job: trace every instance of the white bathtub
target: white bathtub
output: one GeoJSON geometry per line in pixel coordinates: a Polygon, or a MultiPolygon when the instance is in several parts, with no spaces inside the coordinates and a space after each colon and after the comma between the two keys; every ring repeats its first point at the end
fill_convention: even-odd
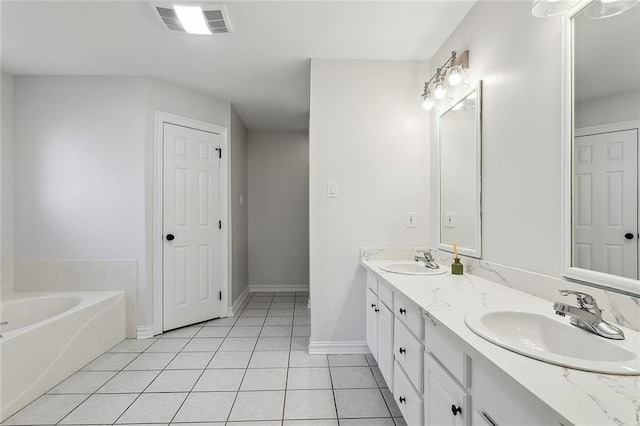
{"type": "Polygon", "coordinates": [[[1,422],[103,353],[125,338],[125,297],[123,292],[68,292],[62,293],[18,293],[3,299],[0,305],[0,322],[7,321],[8,325],[0,326],[0,418],[1,422]]]}

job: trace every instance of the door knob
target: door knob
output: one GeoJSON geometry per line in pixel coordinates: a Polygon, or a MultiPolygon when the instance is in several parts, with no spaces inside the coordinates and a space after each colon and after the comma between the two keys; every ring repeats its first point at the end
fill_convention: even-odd
{"type": "Polygon", "coordinates": [[[175,236],[172,234],[167,234],[166,236],[166,240],[169,241],[170,241],[174,240],[175,236]]]}
{"type": "Polygon", "coordinates": [[[634,238],[634,234],[632,233],[626,233],[625,236],[626,239],[629,240],[633,239],[634,238]]]}
{"type": "Polygon", "coordinates": [[[454,416],[455,416],[462,411],[461,407],[456,407],[455,404],[452,404],[451,409],[452,412],[454,416]]]}

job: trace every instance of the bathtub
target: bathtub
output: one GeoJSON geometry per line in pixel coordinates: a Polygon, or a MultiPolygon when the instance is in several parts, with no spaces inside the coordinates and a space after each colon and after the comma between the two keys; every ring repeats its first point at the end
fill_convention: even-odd
{"type": "Polygon", "coordinates": [[[61,293],[17,293],[3,299],[0,305],[0,322],[7,321],[6,325],[0,326],[0,416],[1,422],[103,353],[125,338],[125,292],[65,292],[61,293]]]}

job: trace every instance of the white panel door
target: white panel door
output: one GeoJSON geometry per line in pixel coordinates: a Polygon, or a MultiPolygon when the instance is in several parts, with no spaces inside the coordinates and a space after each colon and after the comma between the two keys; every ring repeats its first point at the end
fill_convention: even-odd
{"type": "Polygon", "coordinates": [[[220,209],[220,135],[171,124],[163,123],[163,235],[163,330],[169,330],[220,316],[220,231],[219,227],[220,209]]]}
{"type": "Polygon", "coordinates": [[[573,224],[574,228],[573,257],[573,266],[635,279],[638,279],[638,237],[638,135],[637,130],[621,131],[576,137],[574,152],[574,179],[573,224]]]}

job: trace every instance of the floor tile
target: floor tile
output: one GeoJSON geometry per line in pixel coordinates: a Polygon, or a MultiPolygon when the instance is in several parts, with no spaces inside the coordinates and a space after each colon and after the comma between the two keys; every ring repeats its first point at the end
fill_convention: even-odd
{"type": "Polygon", "coordinates": [[[294,317],[310,317],[310,309],[304,308],[296,308],[294,312],[294,317]]]}
{"type": "Polygon", "coordinates": [[[388,388],[380,389],[385,400],[392,416],[393,417],[402,417],[402,414],[396,402],[396,400],[391,392],[388,388]]]}
{"type": "Polygon", "coordinates": [[[249,302],[246,307],[248,309],[267,309],[271,306],[271,302],[249,302]]]}
{"type": "Polygon", "coordinates": [[[408,426],[406,422],[403,417],[393,418],[394,422],[395,420],[395,425],[398,426],[408,426]]]}
{"type": "Polygon", "coordinates": [[[224,339],[220,338],[196,338],[191,339],[188,344],[184,347],[183,352],[214,352],[218,350],[224,339]]]}
{"type": "Polygon", "coordinates": [[[97,393],[141,393],[156,377],[161,371],[121,371],[97,391],[97,393]]]}
{"type": "Polygon", "coordinates": [[[291,338],[287,337],[259,337],[255,350],[258,351],[267,351],[274,350],[276,351],[289,350],[291,345],[291,338]]]}
{"type": "Polygon", "coordinates": [[[195,337],[200,338],[209,338],[211,337],[222,338],[226,337],[231,329],[231,327],[224,327],[221,326],[217,327],[202,327],[198,332],[195,337]]]}
{"type": "Polygon", "coordinates": [[[293,336],[307,336],[307,337],[311,335],[311,330],[310,326],[304,326],[296,325],[298,326],[293,326],[293,336]]]}
{"type": "Polygon", "coordinates": [[[3,423],[5,425],[37,425],[56,424],[86,399],[88,395],[43,395],[32,403],[15,414],[3,423]]]}
{"type": "Polygon", "coordinates": [[[170,422],[180,407],[187,395],[186,393],[159,393],[155,394],[141,394],[138,398],[124,413],[118,420],[117,423],[159,423],[170,422]]]}
{"type": "Polygon", "coordinates": [[[387,384],[379,368],[380,367],[371,367],[373,373],[377,383],[379,387],[384,388],[388,387],[389,384],[387,384]]]}
{"type": "Polygon", "coordinates": [[[294,318],[292,317],[267,317],[264,323],[265,326],[292,326],[294,318]]]}
{"type": "Polygon", "coordinates": [[[350,418],[391,417],[388,409],[379,389],[336,389],[334,391],[336,404],[339,418],[350,418]]]}
{"type": "Polygon", "coordinates": [[[228,368],[245,368],[248,366],[250,358],[251,358],[252,352],[248,351],[236,351],[224,352],[218,351],[213,357],[213,358],[207,367],[207,369],[228,368]]]}
{"type": "Polygon", "coordinates": [[[179,328],[165,332],[161,336],[161,338],[189,338],[193,337],[198,333],[202,326],[198,325],[193,325],[195,326],[190,326],[179,328]]]}
{"type": "Polygon", "coordinates": [[[229,337],[258,337],[262,328],[261,326],[234,326],[229,333],[229,337]]]}
{"type": "Polygon", "coordinates": [[[259,316],[261,317],[244,317],[238,318],[238,320],[235,324],[235,326],[239,327],[246,326],[262,326],[265,322],[265,317],[259,316]]]}
{"type": "Polygon", "coordinates": [[[241,351],[252,351],[254,348],[258,339],[254,337],[252,338],[237,338],[229,337],[224,340],[218,351],[234,351],[232,352],[241,351]]]}
{"type": "Polygon", "coordinates": [[[275,298],[270,307],[270,309],[293,309],[295,304],[293,300],[289,301],[278,301],[275,298]]]}
{"type": "Polygon", "coordinates": [[[166,369],[205,369],[213,357],[213,353],[209,352],[180,352],[166,367],[166,369]]]}
{"type": "Polygon", "coordinates": [[[317,420],[309,419],[307,420],[286,420],[283,422],[283,426],[338,426],[338,420],[317,420]]]}
{"type": "Polygon", "coordinates": [[[241,421],[237,422],[227,422],[226,425],[229,426],[281,426],[281,422],[279,421],[258,421],[254,422],[250,421],[249,422],[245,421],[241,421]]]}
{"type": "Polygon", "coordinates": [[[288,392],[287,390],[284,419],[327,419],[336,418],[336,411],[333,394],[332,390],[293,390],[288,392]]]}
{"type": "Polygon", "coordinates": [[[135,360],[125,367],[125,370],[160,370],[165,368],[169,363],[176,355],[175,353],[143,353],[138,356],[135,360]]]}
{"type": "Polygon", "coordinates": [[[96,359],[83,368],[84,371],[119,371],[136,358],[139,354],[135,353],[106,353],[96,359]]]}
{"type": "Polygon", "coordinates": [[[332,389],[332,384],[329,369],[325,367],[316,367],[312,368],[290,368],[288,373],[287,390],[294,389],[306,390],[319,389],[332,389]]]}
{"type": "Polygon", "coordinates": [[[289,309],[278,309],[270,308],[267,315],[269,317],[293,317],[294,315],[294,310],[293,308],[289,309]]]}
{"type": "Polygon", "coordinates": [[[204,392],[202,393],[191,393],[187,398],[173,420],[175,422],[223,422],[227,420],[236,396],[236,392],[204,392]]]}
{"type": "MultiPolygon", "coordinates": [[[[277,368],[273,369],[247,369],[240,388],[241,391],[268,390],[285,390],[287,377],[287,368],[277,368]]],[[[208,370],[212,372],[216,370],[208,370]]],[[[227,370],[219,370],[222,371],[229,371],[227,370]]]]}
{"type": "Polygon", "coordinates": [[[239,392],[231,412],[229,419],[230,421],[249,420],[282,420],[285,391],[252,391],[250,392],[239,392]]]}
{"type": "Polygon", "coordinates": [[[129,352],[138,353],[143,352],[150,346],[155,343],[157,339],[126,339],[109,350],[110,353],[125,353],[129,352]]]}
{"type": "Polygon", "coordinates": [[[114,376],[117,372],[102,372],[100,371],[92,372],[81,371],[76,373],[49,391],[48,394],[92,394],[114,376]]]}
{"type": "Polygon", "coordinates": [[[118,418],[127,408],[137,398],[138,394],[120,394],[106,395],[94,394],[85,401],[61,421],[61,424],[113,424],[118,418]]]}
{"type": "Polygon", "coordinates": [[[328,355],[329,365],[333,367],[336,366],[368,366],[368,363],[364,355],[328,355]]]}
{"type": "Polygon", "coordinates": [[[231,391],[238,391],[246,370],[242,369],[211,369],[204,372],[198,380],[193,389],[193,392],[231,391]]]}
{"type": "Polygon", "coordinates": [[[249,364],[249,368],[284,368],[288,367],[289,359],[289,351],[257,351],[252,354],[252,356],[249,364]]]}
{"type": "Polygon", "coordinates": [[[292,350],[290,354],[290,367],[324,367],[328,366],[328,360],[327,355],[311,355],[304,351],[294,351],[292,350]]]}
{"type": "Polygon", "coordinates": [[[370,367],[331,367],[331,373],[334,389],[350,389],[373,388],[379,388],[370,367]]]}
{"type": "Polygon", "coordinates": [[[146,350],[145,353],[176,353],[181,351],[186,345],[190,339],[186,338],[172,338],[170,339],[159,339],[146,350]]]}
{"type": "Polygon", "coordinates": [[[233,326],[236,321],[238,318],[234,316],[233,317],[221,318],[216,319],[208,321],[205,325],[206,326],[218,326],[229,327],[233,326]]]}
{"type": "Polygon", "coordinates": [[[371,418],[367,419],[340,419],[340,426],[394,426],[395,424],[393,418],[371,418]]]}
{"type": "Polygon", "coordinates": [[[295,316],[293,320],[293,325],[306,325],[310,326],[311,322],[310,317],[307,317],[295,316]]]}
{"type": "Polygon", "coordinates": [[[288,337],[292,335],[292,326],[264,326],[260,334],[261,337],[288,337]]]}
{"type": "Polygon", "coordinates": [[[241,317],[266,317],[267,315],[268,309],[245,309],[240,316],[241,317]]]}
{"type": "Polygon", "coordinates": [[[145,390],[145,393],[152,392],[189,392],[202,374],[203,370],[166,370],[161,372],[145,390]]]}
{"type": "Polygon", "coordinates": [[[291,350],[294,351],[306,351],[308,350],[309,342],[309,337],[292,337],[291,344],[291,350]]]}

